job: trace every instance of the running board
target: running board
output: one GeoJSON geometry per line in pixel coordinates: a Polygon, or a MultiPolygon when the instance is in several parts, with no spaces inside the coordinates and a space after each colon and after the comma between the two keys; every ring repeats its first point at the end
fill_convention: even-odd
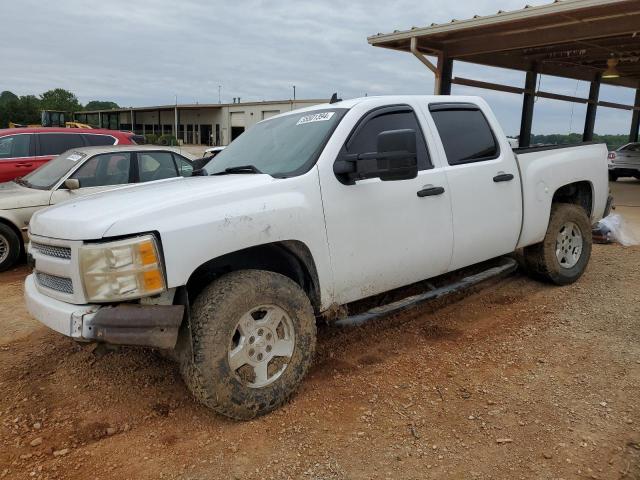
{"type": "Polygon", "coordinates": [[[517,261],[509,257],[505,257],[501,259],[500,264],[479,273],[471,275],[451,284],[431,290],[426,293],[410,296],[392,303],[374,308],[366,312],[341,319],[335,322],[335,325],[342,327],[348,327],[357,326],[374,319],[392,314],[398,313],[405,310],[416,307],[430,301],[465,290],[487,280],[498,277],[507,275],[513,272],[517,269],[518,265],[517,261]]]}

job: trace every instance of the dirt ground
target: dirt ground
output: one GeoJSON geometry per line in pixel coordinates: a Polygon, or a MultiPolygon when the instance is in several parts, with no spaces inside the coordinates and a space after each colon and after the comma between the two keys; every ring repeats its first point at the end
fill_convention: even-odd
{"type": "MultiPolygon", "coordinates": [[[[294,401],[271,415],[245,423],[229,421],[192,402],[174,364],[149,350],[126,348],[100,356],[30,320],[22,301],[22,282],[27,270],[23,266],[0,277],[0,478],[71,479],[436,479],[640,479],[640,247],[596,246],[586,275],[576,284],[561,288],[536,283],[519,273],[439,309],[428,307],[352,329],[320,328],[318,360],[294,401]]],[[[620,189],[640,188],[640,182],[621,185],[620,189]]]]}

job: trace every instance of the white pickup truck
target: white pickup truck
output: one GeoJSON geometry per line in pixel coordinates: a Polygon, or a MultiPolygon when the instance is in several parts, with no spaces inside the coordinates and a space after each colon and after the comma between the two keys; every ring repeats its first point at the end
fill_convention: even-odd
{"type": "Polygon", "coordinates": [[[222,414],[241,420],[275,410],[293,394],[312,362],[316,340],[316,318],[341,306],[522,249],[526,265],[537,277],[558,284],[572,283],[583,274],[591,254],[591,227],[608,209],[607,148],[596,144],[565,148],[539,148],[514,152],[487,103],[478,97],[391,96],[361,98],[289,112],[256,124],[223,151],[202,175],[139,186],[71,201],[35,213],[30,225],[30,253],[35,271],[25,280],[26,303],[33,316],[49,327],[76,340],[149,346],[177,351],[185,381],[197,399],[222,414]]]}

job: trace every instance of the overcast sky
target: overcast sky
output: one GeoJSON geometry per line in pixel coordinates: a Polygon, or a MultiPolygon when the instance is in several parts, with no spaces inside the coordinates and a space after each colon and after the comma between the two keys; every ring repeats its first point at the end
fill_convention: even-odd
{"type": "MultiPolygon", "coordinates": [[[[230,102],[234,96],[247,100],[290,99],[295,84],[298,98],[327,98],[335,91],[343,98],[382,94],[427,94],[433,91],[433,74],[409,54],[371,47],[366,40],[367,35],[459,19],[522,8],[525,2],[534,5],[550,2],[537,0],[401,0],[397,1],[363,0],[256,0],[216,1],[196,0],[150,1],[22,0],[18,2],[3,2],[0,89],[23,95],[60,87],[73,91],[83,104],[91,100],[112,100],[123,106],[143,106],[174,103],[176,94],[180,103],[217,103],[218,85],[222,85],[222,102],[230,102]]],[[[542,99],[537,102],[533,133],[559,133],[582,132],[585,106],[542,99]]],[[[521,96],[453,85],[453,94],[481,95],[491,103],[508,135],[518,133],[521,96]]],[[[524,85],[524,73],[456,63],[454,75],[520,86],[524,85]]],[[[600,108],[598,114],[596,133],[628,133],[631,112],[600,108]]],[[[580,97],[588,94],[588,83],[543,76],[541,89],[580,97]]],[[[632,104],[633,90],[603,86],[600,99],[632,104]]]]}

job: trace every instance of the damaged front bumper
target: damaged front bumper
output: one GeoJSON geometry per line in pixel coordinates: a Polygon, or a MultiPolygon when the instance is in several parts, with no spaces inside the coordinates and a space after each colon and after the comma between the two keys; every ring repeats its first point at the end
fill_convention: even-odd
{"type": "Polygon", "coordinates": [[[29,275],[25,281],[25,298],[27,307],[32,316],[51,329],[80,341],[95,341],[118,345],[136,345],[167,349],[174,348],[177,341],[178,332],[183,319],[185,307],[181,305],[148,305],[130,304],[108,305],[73,305],[44,295],[37,288],[33,274],[29,275]]]}

